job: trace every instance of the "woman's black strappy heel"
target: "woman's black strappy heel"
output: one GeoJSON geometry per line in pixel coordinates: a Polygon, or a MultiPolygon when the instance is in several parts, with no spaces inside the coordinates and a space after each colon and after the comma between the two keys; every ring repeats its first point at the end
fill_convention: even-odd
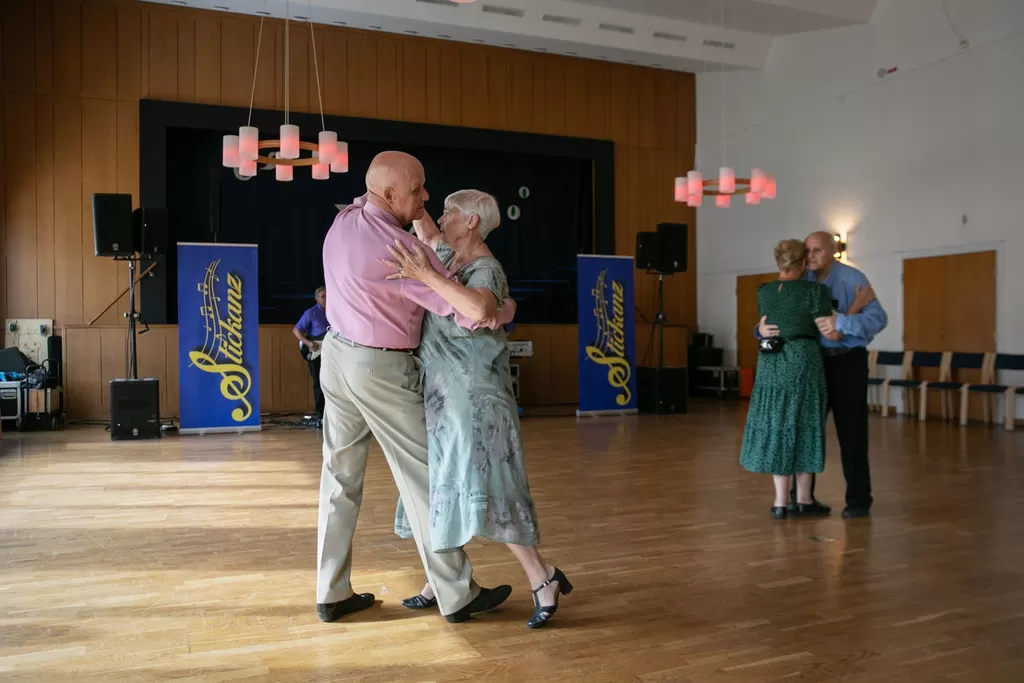
{"type": "Polygon", "coordinates": [[[538,628],[543,626],[553,617],[557,610],[558,606],[559,595],[567,595],[572,592],[573,587],[560,569],[555,568],[553,575],[550,579],[546,581],[533,591],[535,606],[535,610],[533,615],[529,620],[527,624],[530,629],[538,628]],[[555,604],[551,606],[544,606],[540,605],[538,594],[539,592],[550,585],[555,582],[558,582],[558,590],[555,597],[555,604]]]}

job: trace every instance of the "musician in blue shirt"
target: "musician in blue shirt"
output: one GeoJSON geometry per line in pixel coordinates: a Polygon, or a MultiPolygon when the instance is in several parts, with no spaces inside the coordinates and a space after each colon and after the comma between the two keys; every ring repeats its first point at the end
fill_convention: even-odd
{"type": "MultiPolygon", "coordinates": [[[[819,340],[823,353],[829,404],[840,445],[844,476],[847,484],[846,503],[842,516],[849,518],[868,516],[872,501],[868,449],[868,411],[867,400],[868,356],[866,348],[888,323],[887,313],[877,300],[867,278],[860,270],[835,260],[834,237],[825,232],[816,232],[806,237],[808,268],[805,278],[827,285],[833,296],[833,315],[816,320],[821,335],[819,340]]],[[[761,338],[778,335],[778,329],[763,318],[755,328],[755,335],[761,338]]]]}
{"type": "Polygon", "coordinates": [[[319,379],[321,363],[320,355],[321,343],[326,334],[328,327],[328,323],[326,315],[326,287],[318,287],[314,293],[316,304],[305,311],[293,329],[293,333],[300,343],[300,352],[307,362],[312,379],[317,427],[322,424],[325,402],[319,379]]]}

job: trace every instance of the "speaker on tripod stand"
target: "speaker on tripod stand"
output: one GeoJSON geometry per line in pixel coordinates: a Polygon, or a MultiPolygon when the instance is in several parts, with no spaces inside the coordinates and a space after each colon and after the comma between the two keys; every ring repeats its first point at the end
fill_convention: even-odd
{"type": "Polygon", "coordinates": [[[166,218],[163,211],[138,209],[133,214],[131,195],[95,193],[93,197],[93,223],[95,255],[127,261],[129,273],[129,289],[117,297],[128,294],[127,330],[128,340],[128,377],[110,380],[110,435],[112,440],[160,438],[159,399],[159,380],[151,378],[139,380],[137,376],[137,324],[141,318],[136,308],[136,266],[141,255],[151,256],[166,251],[166,218]]]}
{"type": "Polygon", "coordinates": [[[666,320],[664,309],[664,276],[686,271],[688,260],[688,224],[663,223],[658,225],[656,232],[642,232],[637,234],[636,253],[636,268],[657,274],[658,282],[655,317],[652,333],[652,341],[657,344],[657,361],[655,366],[642,366],[637,369],[638,407],[640,412],[664,414],[687,413],[688,380],[686,367],[665,367],[664,362],[664,327],[666,320]]]}

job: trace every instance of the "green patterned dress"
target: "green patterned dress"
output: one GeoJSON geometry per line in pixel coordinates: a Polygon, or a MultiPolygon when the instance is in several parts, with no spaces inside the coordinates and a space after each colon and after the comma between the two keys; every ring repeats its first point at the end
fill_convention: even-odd
{"type": "Polygon", "coordinates": [[[789,475],[797,473],[820,473],[824,468],[825,427],[827,415],[827,395],[825,375],[815,318],[832,315],[831,293],[826,285],[802,280],[775,281],[761,285],[757,291],[760,316],[767,316],[767,324],[776,324],[786,342],[780,352],[771,354],[759,353],[756,378],[746,422],[740,458],[741,466],[750,472],[789,475]]]}
{"type": "MultiPolygon", "coordinates": [[[[499,542],[533,546],[540,542],[535,510],[525,471],[518,410],[513,392],[505,330],[482,328],[472,331],[455,324],[453,316],[442,317],[427,311],[418,355],[422,362],[430,483],[430,534],[435,553],[459,549],[476,536],[499,542]]],[[[470,261],[453,274],[467,287],[489,289],[500,303],[510,294],[502,265],[491,256],[470,261]]],[[[412,531],[400,499],[395,517],[395,531],[401,538],[412,538],[412,531]]],[[[435,250],[447,268],[456,254],[441,242],[435,250]]]]}

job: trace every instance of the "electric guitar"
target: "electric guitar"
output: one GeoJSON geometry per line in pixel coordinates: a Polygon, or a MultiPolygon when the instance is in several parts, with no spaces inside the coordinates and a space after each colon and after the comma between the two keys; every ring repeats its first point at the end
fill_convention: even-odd
{"type": "MultiPolygon", "coordinates": [[[[306,362],[312,362],[321,355],[322,348],[312,349],[304,343],[300,341],[299,346],[300,353],[306,362]]],[[[322,341],[326,335],[321,335],[317,336],[306,337],[312,341],[322,341]]]]}

